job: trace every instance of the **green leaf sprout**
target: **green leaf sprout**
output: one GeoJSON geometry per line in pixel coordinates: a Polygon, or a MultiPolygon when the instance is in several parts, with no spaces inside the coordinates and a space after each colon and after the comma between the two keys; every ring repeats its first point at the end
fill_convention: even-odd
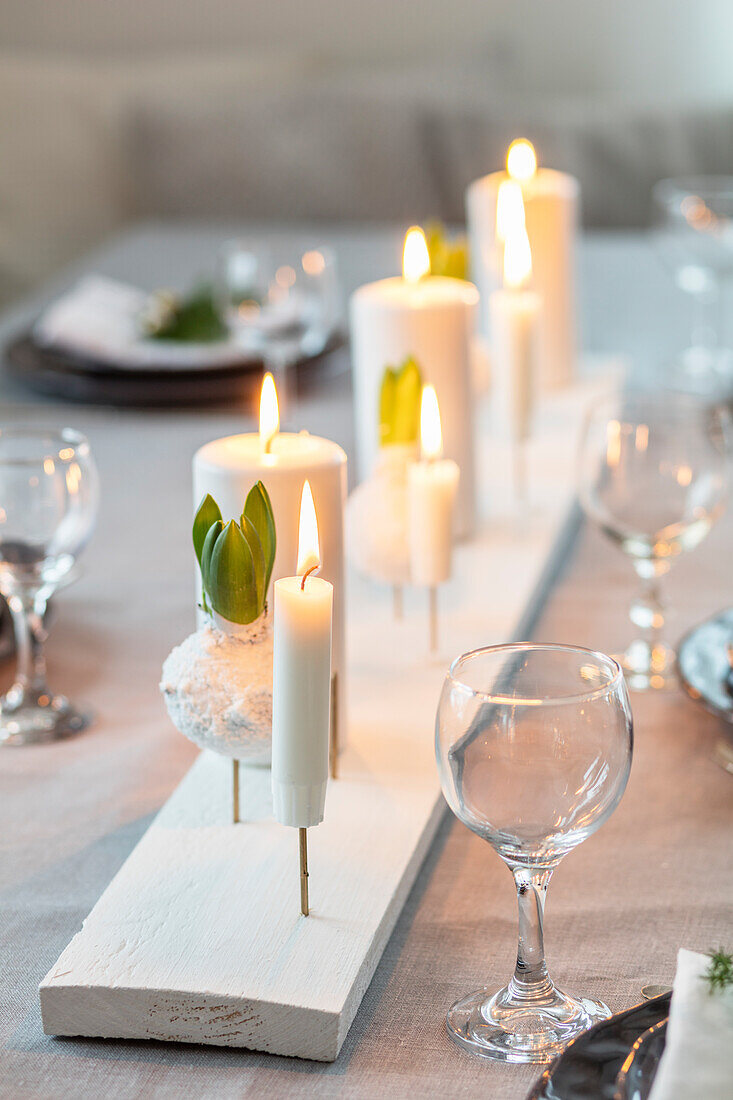
{"type": "Polygon", "coordinates": [[[276,552],[276,532],[271,502],[264,484],[259,480],[248,495],[239,521],[232,519],[225,524],[218,505],[209,494],[204,497],[196,513],[192,533],[194,548],[201,572],[204,610],[216,612],[227,620],[243,625],[253,622],[264,612],[276,552]]]}
{"type": "Polygon", "coordinates": [[[396,444],[412,444],[418,442],[420,427],[420,409],[422,386],[422,378],[420,369],[414,358],[408,357],[399,370],[387,366],[384,374],[380,393],[379,412],[380,446],[396,444]]]}

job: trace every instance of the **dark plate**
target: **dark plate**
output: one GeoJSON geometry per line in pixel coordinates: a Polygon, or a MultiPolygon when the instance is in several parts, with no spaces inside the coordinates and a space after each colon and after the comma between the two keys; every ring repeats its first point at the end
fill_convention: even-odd
{"type": "Polygon", "coordinates": [[[527,1100],[614,1100],[617,1077],[629,1055],[632,1046],[645,1031],[668,1018],[671,994],[667,993],[613,1016],[595,1025],[570,1043],[565,1050],[542,1075],[528,1095],[527,1100]]]}
{"type": "Polygon", "coordinates": [[[701,624],[688,633],[679,644],[677,662],[679,676],[685,689],[691,697],[698,701],[710,711],[728,722],[733,723],[733,698],[726,688],[726,677],[731,670],[727,655],[727,645],[733,642],[733,609],[728,609],[701,624]]]}
{"type": "MultiPolygon", "coordinates": [[[[113,406],[160,407],[249,402],[258,385],[265,365],[258,359],[246,359],[212,367],[156,370],[152,369],[130,370],[96,362],[90,358],[38,345],[31,332],[26,332],[11,342],[6,349],[9,373],[20,382],[36,392],[70,401],[113,406]]],[[[332,352],[344,345],[343,334],[335,333],[320,354],[301,361],[294,369],[299,378],[319,369],[332,352]]]]}
{"type": "Polygon", "coordinates": [[[648,1100],[665,1046],[667,1023],[666,1019],[651,1027],[641,1035],[632,1048],[617,1077],[614,1100],[648,1100]]]}

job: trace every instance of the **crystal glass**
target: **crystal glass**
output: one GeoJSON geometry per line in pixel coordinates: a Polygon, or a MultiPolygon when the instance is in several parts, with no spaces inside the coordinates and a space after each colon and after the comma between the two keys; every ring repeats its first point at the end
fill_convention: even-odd
{"type": "Polygon", "coordinates": [[[246,350],[261,355],[267,368],[275,377],[282,403],[288,387],[288,371],[301,357],[318,355],[323,350],[332,334],[338,319],[338,287],[335,262],[332,253],[324,247],[315,247],[302,252],[234,240],[226,243],[221,252],[218,270],[217,293],[221,311],[235,340],[246,350]]]}
{"type": "Polygon", "coordinates": [[[53,694],[47,686],[43,646],[45,639],[44,619],[50,595],[69,580],[76,559],[93,532],[98,498],[98,476],[88,442],[79,432],[68,429],[10,427],[0,429],[0,590],[8,603],[14,623],[18,664],[15,683],[0,701],[0,745],[19,745],[51,741],[77,733],[88,725],[89,716],[74,708],[64,696],[53,694]]]}
{"type": "Polygon", "coordinates": [[[676,285],[689,296],[693,304],[693,320],[690,346],[682,352],[681,363],[689,381],[699,388],[714,390],[728,387],[733,377],[733,354],[727,346],[723,329],[722,293],[733,274],[733,176],[708,176],[661,180],[653,189],[655,240],[660,254],[672,272],[676,285]]]}
{"type": "Polygon", "coordinates": [[[665,612],[660,593],[660,581],[681,554],[697,547],[724,510],[727,491],[727,411],[691,394],[662,392],[627,394],[596,403],[588,413],[579,452],[578,479],[580,501],[588,517],[629,556],[642,586],[631,606],[630,619],[640,634],[619,659],[632,689],[664,688],[673,684],[674,654],[663,638],[665,612]]]}
{"type": "Polygon", "coordinates": [[[446,1016],[449,1034],[459,1045],[479,1055],[510,1062],[544,1062],[554,1057],[570,1039],[611,1012],[601,1001],[570,996],[555,988],[545,964],[543,925],[545,898],[552,872],[564,855],[599,828],[615,809],[626,786],[632,758],[632,716],[621,668],[612,658],[577,647],[528,643],[488,647],[463,655],[453,662],[444,682],[436,719],[436,753],[443,791],[452,810],[466,826],[490,844],[513,872],[518,896],[519,930],[516,970],[508,985],[494,993],[484,987],[455,1003],[446,1016]]]}

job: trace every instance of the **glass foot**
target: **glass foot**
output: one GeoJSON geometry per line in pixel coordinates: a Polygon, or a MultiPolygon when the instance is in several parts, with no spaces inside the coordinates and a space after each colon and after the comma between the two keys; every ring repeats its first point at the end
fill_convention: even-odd
{"type": "Polygon", "coordinates": [[[63,695],[41,694],[31,699],[12,688],[0,701],[0,747],[46,743],[71,737],[87,728],[92,720],[90,713],[75,709],[63,695]]]}
{"type": "Polygon", "coordinates": [[[562,1051],[568,1042],[597,1022],[611,1015],[609,1008],[602,1002],[589,999],[574,999],[553,988],[550,994],[539,1003],[519,1004],[512,1000],[509,989],[505,987],[493,996],[488,996],[488,989],[482,989],[455,1003],[447,1014],[447,1029],[450,1036],[458,1045],[476,1055],[499,1061],[518,1063],[543,1063],[551,1061],[562,1051]]]}
{"type": "Polygon", "coordinates": [[[615,658],[623,669],[626,682],[630,690],[636,691],[661,690],[671,690],[679,687],[675,672],[676,656],[672,649],[661,643],[652,646],[641,640],[632,643],[624,654],[616,655],[615,658]]]}

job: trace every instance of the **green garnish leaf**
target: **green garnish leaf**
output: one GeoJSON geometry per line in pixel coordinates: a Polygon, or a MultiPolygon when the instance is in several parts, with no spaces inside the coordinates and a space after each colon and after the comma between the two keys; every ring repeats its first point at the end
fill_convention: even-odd
{"type": "Polygon", "coordinates": [[[202,554],[205,538],[212,524],[223,519],[219,507],[210,494],[207,493],[200,503],[193,522],[193,540],[194,548],[199,565],[201,567],[202,554]]]}
{"type": "Polygon", "coordinates": [[[393,444],[412,444],[418,441],[420,426],[420,407],[422,387],[422,378],[419,366],[413,357],[408,357],[398,372],[388,366],[384,374],[380,396],[380,445],[385,446],[393,444]]]}
{"type": "Polygon", "coordinates": [[[703,978],[709,982],[711,994],[717,991],[722,991],[733,984],[733,956],[721,947],[717,952],[709,951],[711,961],[708,968],[703,978]]]}
{"type": "Polygon", "coordinates": [[[205,584],[214,610],[229,621],[244,624],[254,621],[260,613],[254,562],[251,548],[240,527],[234,520],[230,520],[218,536],[206,566],[205,584]]]}
{"type": "Polygon", "coordinates": [[[228,329],[221,316],[211,288],[202,285],[185,298],[168,295],[158,295],[159,303],[154,295],[148,318],[143,321],[146,338],[164,341],[211,343],[227,339],[228,329]]]}
{"type": "Polygon", "coordinates": [[[272,505],[266,488],[260,479],[251,489],[246,500],[243,513],[252,524],[258,534],[264,555],[265,567],[263,603],[266,598],[274,565],[276,550],[276,532],[272,505]]]}

